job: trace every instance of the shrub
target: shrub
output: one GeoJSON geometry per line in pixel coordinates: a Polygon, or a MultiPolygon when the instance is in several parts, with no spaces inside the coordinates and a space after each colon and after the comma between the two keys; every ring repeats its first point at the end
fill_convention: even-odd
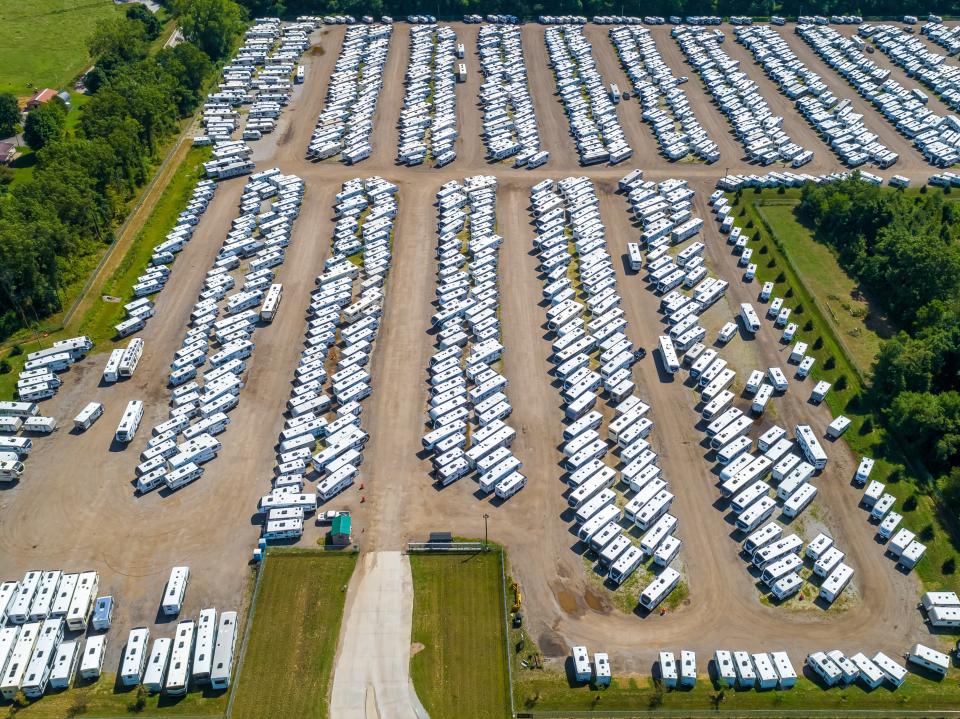
{"type": "Polygon", "coordinates": [[[769,251],[768,245],[764,244],[759,248],[759,254],[767,254],[769,251]]]}
{"type": "Polygon", "coordinates": [[[828,357],[824,364],[825,369],[831,369],[835,368],[836,364],[836,360],[832,357],[828,357]]]}
{"type": "Polygon", "coordinates": [[[944,561],[942,565],[941,570],[944,575],[950,575],[954,574],[956,569],[956,565],[955,558],[951,557],[944,561]]]}
{"type": "MultiPolygon", "coordinates": [[[[820,350],[823,346],[823,340],[821,336],[817,336],[812,346],[814,350],[820,350]]],[[[808,322],[809,325],[813,323],[808,322]]],[[[812,326],[809,328],[812,329],[812,326]]]]}
{"type": "Polygon", "coordinates": [[[860,434],[865,435],[870,434],[874,429],[873,417],[868,415],[863,422],[860,430],[860,434]]]}
{"type": "Polygon", "coordinates": [[[925,184],[919,189],[920,194],[926,194],[927,192],[927,185],[925,184]]]}
{"type": "Polygon", "coordinates": [[[17,356],[23,354],[23,347],[19,344],[15,344],[12,348],[9,354],[10,357],[17,356]]]}
{"type": "Polygon", "coordinates": [[[0,361],[0,374],[7,374],[12,371],[12,367],[8,360],[4,359],[0,361]]]}
{"type": "Polygon", "coordinates": [[[907,512],[911,512],[916,510],[918,504],[916,495],[914,493],[904,501],[903,506],[903,511],[907,512]]]}
{"type": "MultiPolygon", "coordinates": [[[[813,330],[814,328],[814,324],[812,320],[813,319],[808,319],[806,323],[804,324],[803,329],[808,332],[813,330]]],[[[821,339],[821,343],[822,345],[822,341],[821,339]]]]}
{"type": "Polygon", "coordinates": [[[835,389],[843,391],[847,386],[847,379],[845,374],[841,374],[837,379],[834,385],[835,389]]]}
{"type": "Polygon", "coordinates": [[[920,539],[926,542],[932,541],[934,537],[934,528],[932,524],[928,524],[922,528],[919,535],[920,539]]]}
{"type": "Polygon", "coordinates": [[[781,271],[777,276],[775,279],[776,284],[777,283],[781,283],[785,282],[786,276],[785,278],[785,274],[781,271]]]}
{"type": "Polygon", "coordinates": [[[746,227],[746,228],[751,229],[754,227],[754,223],[753,219],[751,219],[747,222],[746,227]]]}
{"type": "Polygon", "coordinates": [[[88,706],[86,698],[79,696],[77,696],[68,708],[66,716],[71,718],[86,713],[88,706]]]}
{"type": "Polygon", "coordinates": [[[138,713],[143,711],[146,707],[147,691],[142,685],[138,686],[134,700],[127,704],[127,710],[132,713],[138,713]]]}

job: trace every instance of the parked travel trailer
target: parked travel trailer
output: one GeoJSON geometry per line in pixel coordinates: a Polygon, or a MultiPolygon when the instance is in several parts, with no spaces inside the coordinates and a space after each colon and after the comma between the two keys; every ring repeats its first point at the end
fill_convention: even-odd
{"type": "Polygon", "coordinates": [[[144,405],[142,401],[138,400],[132,400],[127,404],[115,435],[116,442],[129,443],[133,439],[142,419],[144,410],[144,405]]]}
{"type": "Polygon", "coordinates": [[[125,686],[136,686],[140,684],[148,657],[148,644],[150,636],[150,630],[144,626],[131,629],[123,654],[120,669],[120,681],[125,686]]]}
{"type": "Polygon", "coordinates": [[[188,566],[174,566],[171,571],[170,576],[164,590],[162,601],[162,608],[165,615],[170,616],[175,616],[179,614],[189,581],[190,570],[188,566]]]}
{"type": "Polygon", "coordinates": [[[158,693],[162,691],[171,653],[172,640],[166,636],[155,639],[149,654],[143,676],[142,685],[151,693],[158,693]]]}
{"type": "Polygon", "coordinates": [[[79,676],[86,680],[90,680],[99,678],[101,672],[105,654],[106,642],[106,635],[95,635],[87,638],[83,648],[79,669],[79,676]]]}
{"type": "Polygon", "coordinates": [[[213,656],[213,662],[210,674],[210,681],[213,689],[226,689],[230,684],[237,630],[237,612],[222,612],[219,619],[213,656]]]}
{"type": "Polygon", "coordinates": [[[75,429],[79,431],[85,431],[102,416],[104,409],[103,405],[98,402],[89,402],[73,420],[75,429]]]}
{"type": "Polygon", "coordinates": [[[190,660],[193,653],[195,637],[195,623],[191,620],[183,620],[177,624],[173,639],[170,660],[164,685],[165,693],[175,696],[186,694],[189,682],[190,660]]]}

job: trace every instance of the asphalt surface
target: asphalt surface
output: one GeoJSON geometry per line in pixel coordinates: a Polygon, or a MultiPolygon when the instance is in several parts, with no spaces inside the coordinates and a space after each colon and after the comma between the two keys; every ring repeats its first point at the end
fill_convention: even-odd
{"type": "MultiPolygon", "coordinates": [[[[523,586],[528,630],[550,657],[562,656],[573,642],[611,653],[617,671],[646,671],[659,649],[684,647],[709,655],[718,647],[769,650],[785,648],[797,662],[809,651],[826,647],[901,653],[912,640],[931,639],[915,607],[919,589],[915,576],[898,573],[877,544],[849,480],[858,460],[843,442],[826,445],[831,463],[818,481],[817,515],[856,567],[854,599],[845,610],[790,612],[763,604],[732,539],[728,513],[713,505],[719,493],[694,410],[696,397],[681,379],[660,375],[652,352],[633,369],[640,396],[652,406],[653,443],[676,498],[672,511],[680,520],[681,561],[690,599],[669,615],[642,618],[621,612],[589,574],[570,529],[559,462],[562,421],[559,393],[550,383],[547,338],[528,209],[529,187],[543,179],[585,174],[595,182],[632,341],[650,349],[662,331],[657,298],[620,262],[627,242],[639,236],[615,181],[637,166],[652,180],[684,177],[697,192],[696,214],[705,219],[706,260],[713,274],[731,281],[726,299],[709,311],[703,321],[713,333],[743,301],[756,301],[758,286],[744,283],[705,203],[724,172],[765,172],[742,160],[742,148],[665,28],[652,28],[662,55],[675,74],[690,76],[686,90],[699,119],[722,152],[719,163],[669,163],[656,152],[656,144],[634,101],[617,109],[636,154],[621,166],[580,168],[546,58],[542,26],[525,25],[522,32],[534,108],[550,162],[532,172],[486,161],[476,94],[480,81],[474,26],[454,25],[467,48],[468,81],[458,87],[459,157],[444,169],[395,165],[397,129],[409,43],[407,25],[395,26],[375,123],[372,157],[355,167],[303,159],[344,29],[326,27],[314,35],[324,51],[305,54],[306,77],[273,133],[254,145],[258,169],[277,166],[306,180],[304,205],[278,279],[286,288],[279,317],[254,335],[257,346],[219,458],[207,465],[204,478],[171,495],[134,496],[131,481],[151,425],[167,417],[167,368],[185,333],[190,309],[233,217],[246,178],[223,182],[172,274],[143,337],[147,349],[134,378],[110,387],[98,385],[105,354],[95,354],[66,372],[61,392],[42,406],[63,425],[52,438],[37,438],[22,482],[0,491],[0,577],[16,577],[34,568],[98,569],[102,591],[119,599],[106,667],[115,668],[129,627],[153,623],[170,566],[188,563],[193,573],[184,613],[192,617],[203,606],[242,607],[249,582],[249,560],[259,534],[256,500],[269,489],[275,445],[301,344],[309,293],[329,251],[333,197],[345,179],[380,175],[399,186],[399,208],[382,326],[371,363],[374,392],[364,403],[364,422],[371,435],[358,484],[324,507],[353,511],[355,540],[363,551],[395,551],[435,529],[479,537],[487,512],[491,537],[508,547],[513,572],[523,586]],[[469,479],[438,492],[428,476],[429,460],[419,455],[426,410],[426,368],[434,340],[428,334],[435,282],[435,194],[442,183],[477,173],[498,176],[498,230],[505,240],[501,252],[504,368],[518,436],[513,448],[530,480],[524,491],[502,505],[480,496],[469,479]],[[128,447],[111,444],[125,402],[135,397],[148,403],[142,429],[128,447]],[[105,403],[105,416],[82,436],[69,433],[70,420],[90,399],[105,403]]],[[[750,74],[793,138],[817,154],[807,173],[838,171],[835,157],[730,35],[724,49],[750,74]]],[[[766,323],[755,339],[736,338],[725,352],[741,379],[752,369],[787,364],[778,336],[766,323]]],[[[828,409],[808,404],[809,379],[775,400],[757,434],[774,419],[786,428],[805,421],[821,429],[831,420],[828,409]]],[[[883,175],[902,174],[920,182],[934,172],[871,107],[860,101],[868,126],[903,158],[883,175]]],[[[604,27],[586,30],[606,81],[628,86],[604,27]]],[[[856,96],[830,69],[800,54],[805,46],[788,28],[782,31],[798,54],[844,95],[856,96]]],[[[322,529],[310,526],[300,544],[307,547],[322,537],[322,529]]]]}

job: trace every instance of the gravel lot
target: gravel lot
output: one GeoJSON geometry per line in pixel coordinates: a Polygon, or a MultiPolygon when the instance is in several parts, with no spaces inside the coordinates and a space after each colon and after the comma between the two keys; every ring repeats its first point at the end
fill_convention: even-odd
{"type": "MultiPolygon", "coordinates": [[[[359,483],[329,505],[354,511],[355,538],[363,550],[394,550],[434,529],[479,537],[488,512],[492,538],[507,545],[514,573],[523,586],[529,631],[549,656],[564,654],[572,642],[611,652],[618,669],[646,670],[660,648],[690,648],[705,654],[723,646],[753,650],[786,648],[797,662],[814,648],[899,652],[927,634],[916,608],[918,583],[884,558],[849,483],[857,460],[843,443],[826,444],[831,464],[818,481],[820,516],[855,567],[860,602],[848,611],[791,613],[763,605],[729,536],[732,522],[712,505],[718,495],[694,412],[695,396],[678,378],[661,375],[652,354],[635,366],[635,380],[656,421],[653,441],[674,493],[690,600],[670,615],[640,618],[617,611],[594,587],[574,546],[560,479],[561,406],[547,373],[549,350],[527,206],[530,186],[543,179],[584,173],[596,182],[611,253],[617,260],[637,234],[615,181],[637,166],[651,179],[686,178],[697,192],[696,214],[707,220],[704,239],[712,273],[731,281],[726,300],[710,310],[704,322],[719,327],[742,301],[755,301],[759,286],[742,283],[728,246],[718,234],[705,200],[724,171],[758,171],[742,161],[742,149],[665,27],[653,28],[661,54],[676,74],[691,77],[684,89],[723,157],[713,165],[664,161],[636,103],[620,104],[618,113],[636,154],[622,166],[580,168],[546,59],[542,26],[526,25],[522,34],[537,117],[550,162],[533,172],[486,162],[477,97],[481,77],[475,52],[477,27],[454,24],[467,49],[468,81],[458,87],[458,159],[441,170],[395,165],[397,129],[408,50],[407,25],[396,25],[373,135],[374,155],[356,167],[303,159],[343,33],[342,26],[317,31],[324,52],[304,55],[307,81],[298,88],[275,133],[255,145],[258,168],[277,167],[305,178],[307,191],[288,254],[276,280],[284,283],[284,304],[277,320],[255,333],[257,346],[219,458],[208,465],[204,478],[171,495],[134,496],[131,479],[151,426],[166,417],[166,370],[184,335],[189,311],[238,205],[245,177],[223,182],[157,304],[157,315],[142,334],[147,349],[134,378],[109,387],[98,385],[106,354],[93,355],[66,372],[62,391],[42,408],[63,426],[52,438],[38,438],[22,483],[0,492],[0,577],[15,577],[33,568],[98,569],[102,591],[119,599],[106,667],[115,668],[129,627],[155,622],[163,585],[172,564],[190,564],[192,577],[184,614],[195,615],[202,606],[240,607],[249,584],[249,558],[260,531],[254,515],[258,497],[268,490],[275,444],[301,343],[308,296],[330,248],[333,197],[345,179],[379,174],[399,186],[399,207],[383,323],[372,362],[374,395],[364,403],[365,423],[371,434],[359,483]],[[435,283],[435,192],[444,181],[489,173],[498,175],[498,229],[505,239],[501,257],[504,364],[518,437],[514,447],[530,480],[525,490],[502,506],[478,496],[469,479],[438,492],[426,474],[430,463],[418,455],[425,416],[427,363],[433,342],[427,333],[435,283]],[[148,408],[138,437],[126,447],[112,444],[113,431],[128,399],[145,399],[148,408]],[[105,403],[105,416],[82,436],[69,433],[70,420],[90,399],[105,403]]],[[[796,38],[791,26],[781,30],[794,49],[839,94],[852,97],[867,123],[902,159],[891,171],[920,181],[934,172],[891,126],[796,38]]],[[[838,170],[835,157],[729,33],[724,49],[750,73],[794,140],[817,153],[807,172],[838,170]]],[[[617,279],[633,342],[651,349],[662,330],[657,298],[619,261],[617,279]]],[[[742,379],[751,369],[786,364],[785,348],[767,324],[761,334],[725,352],[742,379]]],[[[830,411],[808,404],[809,379],[774,401],[779,424],[826,426],[830,411]]],[[[603,27],[586,30],[605,80],[629,87],[603,27]]],[[[311,527],[300,544],[308,547],[321,537],[321,529],[311,527]]],[[[871,59],[890,66],[879,51],[871,59]]]]}

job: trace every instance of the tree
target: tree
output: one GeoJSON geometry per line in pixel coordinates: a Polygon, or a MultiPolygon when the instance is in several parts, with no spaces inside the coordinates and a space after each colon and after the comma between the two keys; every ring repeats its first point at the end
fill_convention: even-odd
{"type": "Polygon", "coordinates": [[[162,24],[158,18],[142,3],[134,3],[128,6],[125,14],[128,19],[139,22],[143,25],[147,39],[152,40],[156,39],[160,34],[162,30],[162,24]]]}
{"type": "Polygon", "coordinates": [[[941,493],[948,507],[952,510],[954,514],[960,514],[960,467],[953,467],[948,475],[941,480],[941,493]]]}
{"type": "Polygon", "coordinates": [[[96,65],[86,76],[85,83],[88,90],[95,93],[123,68],[146,57],[149,50],[146,31],[143,23],[126,18],[118,18],[100,21],[96,26],[93,34],[88,41],[88,49],[96,65]]]}
{"type": "Polygon", "coordinates": [[[164,49],[157,54],[157,61],[170,75],[178,80],[175,92],[177,109],[180,117],[186,117],[202,98],[202,92],[206,79],[213,72],[213,64],[207,56],[192,43],[180,43],[172,48],[164,49]]]}
{"type": "Polygon", "coordinates": [[[231,0],[175,0],[174,8],[183,35],[188,41],[192,42],[212,59],[217,60],[224,58],[230,52],[234,40],[242,28],[242,9],[231,0]]]}
{"type": "Polygon", "coordinates": [[[42,149],[45,145],[60,139],[63,135],[65,125],[66,109],[62,102],[58,99],[53,99],[36,107],[28,113],[24,128],[24,139],[29,146],[36,151],[42,149]]]}
{"type": "Polygon", "coordinates": [[[21,117],[18,102],[16,96],[12,93],[0,93],[0,137],[7,137],[14,134],[16,125],[20,123],[21,117]]]}
{"type": "Polygon", "coordinates": [[[128,63],[137,61],[146,57],[148,52],[147,37],[146,30],[143,23],[127,18],[116,18],[98,22],[88,42],[88,49],[92,57],[99,63],[103,58],[108,57],[120,63],[128,63]]]}

